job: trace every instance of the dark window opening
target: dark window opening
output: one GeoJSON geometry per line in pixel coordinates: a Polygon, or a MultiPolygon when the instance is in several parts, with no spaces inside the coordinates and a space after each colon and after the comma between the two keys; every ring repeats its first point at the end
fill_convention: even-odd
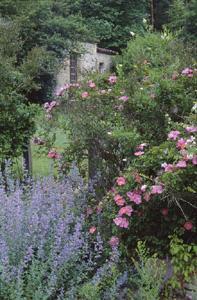
{"type": "Polygon", "coordinates": [[[76,55],[72,55],[71,57],[70,55],[70,83],[76,83],[77,81],[77,57],[76,55]]]}
{"type": "Polygon", "coordinates": [[[104,67],[104,63],[102,62],[100,62],[99,65],[99,73],[104,73],[105,69],[104,67]]]}

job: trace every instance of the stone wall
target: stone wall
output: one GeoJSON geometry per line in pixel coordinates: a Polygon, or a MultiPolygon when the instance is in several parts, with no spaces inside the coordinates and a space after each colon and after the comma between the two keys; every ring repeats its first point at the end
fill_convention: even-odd
{"type": "MultiPolygon", "coordinates": [[[[101,53],[98,49],[96,44],[87,43],[83,43],[83,54],[77,57],[77,81],[80,81],[91,72],[105,72],[110,70],[112,65],[112,57],[114,56],[109,53],[101,53]]],[[[61,87],[62,86],[66,83],[70,83],[70,59],[65,59],[63,63],[63,65],[59,72],[57,76],[57,88],[61,87]]]]}

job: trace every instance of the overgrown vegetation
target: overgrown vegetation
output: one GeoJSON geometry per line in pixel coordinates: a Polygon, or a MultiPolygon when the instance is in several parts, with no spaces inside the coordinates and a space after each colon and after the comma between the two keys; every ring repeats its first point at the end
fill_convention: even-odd
{"type": "Polygon", "coordinates": [[[196,279],[196,172],[197,159],[196,146],[196,77],[197,73],[195,57],[195,1],[103,1],[68,0],[26,1],[3,0],[0,4],[0,77],[0,160],[1,164],[0,185],[0,296],[1,300],[30,299],[96,299],[167,299],[196,297],[195,283],[196,279]],[[65,83],[58,95],[54,96],[55,76],[62,58],[74,51],[80,53],[80,41],[97,41],[102,47],[110,47],[119,51],[112,73],[104,74],[92,73],[82,81],[72,84],[65,83]],[[26,144],[30,139],[39,153],[51,161],[52,177],[32,179],[25,173],[18,179],[12,159],[20,157],[26,144]],[[67,139],[57,148],[56,129],[61,130],[67,139]]]}

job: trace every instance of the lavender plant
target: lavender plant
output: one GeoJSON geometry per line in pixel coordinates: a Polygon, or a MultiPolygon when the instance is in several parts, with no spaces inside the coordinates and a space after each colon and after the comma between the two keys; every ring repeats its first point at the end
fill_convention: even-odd
{"type": "Polygon", "coordinates": [[[2,183],[0,189],[0,299],[50,299],[54,296],[56,300],[59,294],[61,295],[66,287],[62,279],[62,274],[64,274],[64,280],[69,272],[69,264],[79,261],[87,247],[88,237],[84,230],[85,221],[83,212],[86,201],[86,197],[82,181],[74,168],[68,179],[56,182],[52,177],[33,182],[25,188],[16,184],[14,185],[12,180],[8,180],[11,182],[11,189],[4,189],[2,183]]]}

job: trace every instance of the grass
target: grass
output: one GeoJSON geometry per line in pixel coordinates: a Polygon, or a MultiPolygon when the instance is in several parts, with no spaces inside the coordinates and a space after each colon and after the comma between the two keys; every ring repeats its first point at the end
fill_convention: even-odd
{"type": "MultiPolygon", "coordinates": [[[[48,158],[45,154],[41,154],[38,150],[38,146],[33,144],[31,144],[32,160],[32,165],[33,177],[44,176],[46,176],[50,174],[53,170],[53,164],[52,159],[48,158]]],[[[56,140],[54,146],[60,154],[62,152],[65,146],[66,142],[67,139],[65,133],[60,129],[58,129],[55,131],[56,135],[56,140]]]]}

